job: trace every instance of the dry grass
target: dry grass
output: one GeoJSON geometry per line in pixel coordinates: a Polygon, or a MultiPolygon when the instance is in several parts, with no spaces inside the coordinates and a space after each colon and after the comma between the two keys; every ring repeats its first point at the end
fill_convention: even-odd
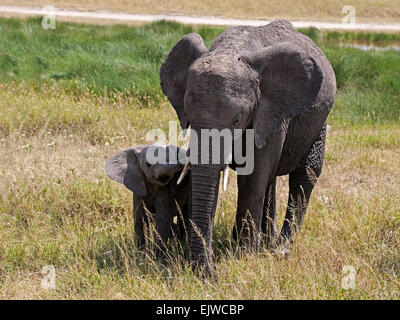
{"type": "MultiPolygon", "coordinates": [[[[193,276],[181,255],[177,254],[164,266],[137,252],[133,243],[132,205],[130,193],[106,177],[103,168],[105,160],[116,151],[136,143],[141,143],[147,128],[159,127],[166,131],[169,120],[174,118],[174,111],[166,104],[157,109],[138,108],[134,102],[122,97],[98,98],[83,94],[79,97],[72,97],[60,89],[44,87],[41,92],[18,84],[2,85],[0,92],[0,246],[0,298],[30,298],[173,299],[287,299],[400,299],[400,200],[399,196],[400,166],[400,128],[396,125],[370,125],[356,128],[335,126],[329,131],[325,167],[314,192],[302,231],[298,234],[291,258],[283,259],[266,252],[241,256],[235,255],[229,235],[235,211],[236,190],[234,177],[230,179],[228,192],[221,193],[215,225],[216,268],[219,278],[214,282],[202,281],[193,276]],[[52,264],[56,269],[56,290],[45,290],[40,287],[42,266],[52,264]],[[341,289],[342,269],[344,265],[353,265],[357,271],[355,291],[341,289]]],[[[287,180],[281,177],[278,181],[278,209],[282,221],[287,199],[287,180]]]]}
{"type": "Polygon", "coordinates": [[[113,12],[145,13],[150,14],[178,14],[212,16],[218,16],[231,18],[254,19],[269,19],[284,18],[292,20],[301,20],[324,21],[341,22],[343,15],[341,9],[345,5],[353,5],[356,9],[356,17],[359,22],[398,22],[400,17],[400,0],[385,0],[381,1],[367,0],[355,0],[351,1],[337,0],[330,1],[316,0],[311,1],[303,0],[298,1],[282,0],[272,0],[268,1],[256,0],[211,1],[213,0],[195,1],[169,0],[164,1],[144,0],[139,1],[133,0],[89,0],[84,2],[75,0],[62,1],[58,0],[36,0],[32,1],[22,0],[0,0],[0,5],[37,6],[52,5],[59,8],[68,8],[80,10],[105,10],[113,12]]]}

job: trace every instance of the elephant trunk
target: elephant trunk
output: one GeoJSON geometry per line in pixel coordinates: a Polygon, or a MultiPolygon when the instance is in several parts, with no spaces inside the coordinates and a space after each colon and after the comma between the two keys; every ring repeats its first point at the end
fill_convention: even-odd
{"type": "Polygon", "coordinates": [[[206,275],[211,275],[212,257],[212,245],[213,223],[217,203],[220,178],[220,171],[225,167],[223,163],[224,149],[224,144],[219,137],[209,137],[200,135],[201,130],[208,125],[204,123],[192,123],[192,127],[189,146],[190,153],[191,173],[192,190],[191,209],[191,215],[192,225],[190,237],[190,248],[191,260],[194,264],[193,267],[198,268],[206,275]],[[216,141],[220,141],[219,146],[213,144],[216,141]]]}
{"type": "Polygon", "coordinates": [[[191,259],[194,263],[196,267],[204,268],[205,273],[209,274],[211,272],[212,258],[212,242],[213,222],[218,195],[220,171],[218,166],[196,164],[198,165],[192,165],[191,173],[192,181],[192,224],[190,240],[190,245],[191,259]]]}

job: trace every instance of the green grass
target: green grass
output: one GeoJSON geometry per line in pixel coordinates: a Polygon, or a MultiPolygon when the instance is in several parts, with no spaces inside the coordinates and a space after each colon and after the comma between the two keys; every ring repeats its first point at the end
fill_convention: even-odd
{"type": "Polygon", "coordinates": [[[394,45],[400,43],[400,33],[392,33],[370,32],[333,31],[320,31],[315,28],[311,27],[309,28],[302,28],[298,29],[298,31],[308,36],[315,41],[322,42],[330,42],[334,44],[340,42],[344,43],[361,42],[365,44],[372,44],[377,46],[394,45]]]}
{"type": "MultiPolygon", "coordinates": [[[[104,27],[64,23],[57,23],[56,30],[44,30],[41,26],[41,19],[35,18],[24,21],[0,19],[1,30],[0,35],[0,82],[19,81],[25,81],[31,84],[38,85],[45,83],[61,83],[73,91],[80,91],[80,85],[90,88],[91,92],[102,95],[106,91],[120,91],[136,97],[142,104],[158,104],[162,99],[159,84],[158,71],[162,61],[176,41],[184,34],[193,32],[194,28],[171,23],[160,22],[147,26],[137,28],[122,26],[114,26],[104,27]]],[[[213,29],[202,28],[198,30],[209,44],[217,32],[213,29]]]]}
{"type": "MultiPolygon", "coordinates": [[[[160,89],[158,73],[160,65],[172,47],[181,36],[194,31],[200,33],[208,46],[223,29],[215,28],[183,26],[175,23],[159,22],[139,27],[82,25],[58,22],[56,30],[45,30],[41,28],[40,18],[26,20],[0,19],[0,82],[7,83],[14,81],[40,88],[45,84],[56,84],[77,95],[88,90],[90,94],[101,95],[110,95],[117,92],[135,99],[143,106],[158,106],[165,101],[160,89]]],[[[321,42],[321,46],[334,68],[339,89],[337,103],[331,118],[349,122],[376,122],[395,121],[399,120],[400,88],[400,51],[365,51],[349,48],[341,48],[317,39],[322,38],[340,40],[346,39],[381,40],[382,34],[367,33],[320,33],[314,29],[303,29],[302,32],[310,36],[317,42],[321,42]]],[[[389,34],[386,39],[398,40],[400,34],[389,34]]]]}
{"type": "MultiPolygon", "coordinates": [[[[291,258],[287,260],[266,251],[241,255],[236,252],[230,235],[235,214],[237,193],[234,175],[230,179],[227,192],[220,194],[215,221],[215,265],[219,280],[205,282],[192,274],[183,256],[183,248],[171,242],[171,256],[164,264],[157,262],[151,252],[143,253],[137,251],[133,241],[132,197],[129,191],[107,178],[104,171],[104,163],[113,153],[134,144],[146,143],[145,134],[151,128],[160,128],[167,132],[168,121],[176,119],[176,114],[161,94],[158,82],[158,68],[163,58],[182,35],[192,31],[200,32],[209,45],[222,28],[197,28],[162,22],[139,27],[113,26],[94,26],[60,23],[54,31],[41,30],[38,19],[24,20],[0,19],[0,276],[0,298],[122,299],[278,299],[400,299],[400,199],[398,194],[400,177],[399,64],[400,53],[395,51],[364,52],[356,49],[335,47],[331,42],[319,42],[335,69],[338,82],[338,94],[330,119],[331,129],[328,133],[324,169],[313,194],[302,231],[297,236],[291,258]],[[45,290],[40,287],[42,267],[49,264],[54,265],[56,272],[56,290],[45,290]],[[342,269],[345,265],[355,266],[357,273],[355,290],[341,289],[342,269]]],[[[287,203],[288,180],[279,177],[277,208],[281,224],[287,203]]]]}
{"type": "Polygon", "coordinates": [[[399,108],[400,106],[400,64],[398,63],[400,56],[400,51],[388,50],[390,51],[375,51],[373,50],[365,52],[357,49],[349,48],[340,48],[331,45],[327,46],[322,46],[323,50],[332,64],[336,76],[338,91],[334,109],[329,118],[334,122],[363,123],[381,123],[386,121],[397,122],[400,118],[399,108]]]}

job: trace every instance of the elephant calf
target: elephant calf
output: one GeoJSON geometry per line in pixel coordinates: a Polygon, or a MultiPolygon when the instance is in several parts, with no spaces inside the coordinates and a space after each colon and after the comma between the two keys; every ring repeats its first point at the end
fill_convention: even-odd
{"type": "Polygon", "coordinates": [[[183,165],[178,161],[178,157],[187,154],[184,149],[171,145],[166,146],[144,145],[140,145],[124,150],[112,156],[106,163],[105,169],[107,174],[111,179],[123,184],[134,193],[133,201],[134,225],[136,238],[139,248],[145,247],[145,225],[148,229],[149,221],[145,208],[150,212],[155,223],[156,237],[156,245],[157,253],[164,252],[167,241],[174,233],[181,240],[185,232],[189,217],[190,180],[190,175],[187,175],[181,183],[177,186],[177,180],[183,169],[183,165]],[[148,155],[150,150],[154,156],[161,156],[162,152],[165,156],[164,161],[160,161],[154,164],[150,163],[148,155]],[[173,222],[174,216],[177,216],[178,225],[173,222]]]}

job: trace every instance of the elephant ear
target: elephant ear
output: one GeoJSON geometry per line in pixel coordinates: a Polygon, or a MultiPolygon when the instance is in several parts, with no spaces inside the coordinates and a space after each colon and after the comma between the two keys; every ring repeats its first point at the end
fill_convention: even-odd
{"type": "Polygon", "coordinates": [[[201,56],[208,51],[200,35],[196,33],[191,33],[181,38],[173,48],[162,65],[160,71],[160,82],[163,93],[167,96],[170,102],[176,111],[182,128],[185,129],[188,127],[188,118],[184,111],[184,97],[186,89],[186,82],[188,74],[188,70],[192,63],[201,56]]]}
{"type": "Polygon", "coordinates": [[[147,192],[144,175],[140,167],[139,162],[139,154],[144,147],[140,146],[138,147],[133,147],[122,151],[114,155],[107,161],[105,166],[105,170],[107,174],[111,179],[123,184],[130,190],[134,193],[135,196],[142,197],[146,196],[147,192]]]}
{"type": "Polygon", "coordinates": [[[257,147],[261,148],[267,143],[268,139],[278,131],[284,121],[293,117],[303,112],[312,107],[321,87],[323,75],[320,67],[316,60],[309,55],[306,51],[295,45],[289,42],[284,42],[279,44],[264,48],[257,51],[248,56],[239,58],[248,63],[259,75],[261,97],[254,116],[253,125],[255,132],[255,142],[257,147]]]}

